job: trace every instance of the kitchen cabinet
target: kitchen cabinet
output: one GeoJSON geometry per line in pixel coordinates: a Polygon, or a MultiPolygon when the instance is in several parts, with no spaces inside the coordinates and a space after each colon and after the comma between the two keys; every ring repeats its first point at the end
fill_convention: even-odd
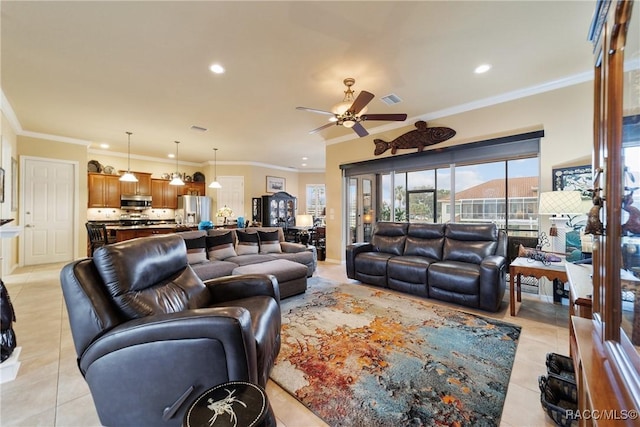
{"type": "Polygon", "coordinates": [[[277,226],[286,228],[295,226],[296,201],[295,197],[286,192],[277,192],[277,193],[262,196],[262,212],[263,216],[262,221],[262,226],[277,226]]]}
{"type": "MultiPolygon", "coordinates": [[[[120,182],[120,193],[128,195],[151,195],[151,173],[137,172],[132,172],[138,180],[138,182],[120,182]]],[[[121,173],[125,173],[122,170],[121,173]]]]}
{"type": "Polygon", "coordinates": [[[160,179],[151,179],[152,208],[160,208],[177,209],[177,197],[178,193],[177,186],[169,185],[170,180],[160,179]]]}
{"type": "Polygon", "coordinates": [[[115,175],[110,175],[98,173],[88,173],[88,208],[120,208],[120,197],[121,191],[119,176],[115,175]]]}
{"type": "Polygon", "coordinates": [[[185,182],[185,186],[178,187],[178,195],[189,195],[206,196],[206,182],[185,182]]]}

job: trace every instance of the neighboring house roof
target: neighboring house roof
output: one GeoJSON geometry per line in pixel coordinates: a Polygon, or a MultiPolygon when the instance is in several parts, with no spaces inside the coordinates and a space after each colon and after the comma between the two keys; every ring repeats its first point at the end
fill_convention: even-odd
{"type": "MultiPolygon", "coordinates": [[[[488,199],[505,198],[505,193],[506,187],[504,178],[501,178],[488,181],[461,191],[456,192],[455,197],[456,201],[472,199],[488,199]]],[[[509,197],[537,198],[538,194],[538,177],[533,176],[531,177],[510,178],[508,182],[509,188],[509,197]]],[[[442,202],[449,199],[441,199],[442,202]]]]}

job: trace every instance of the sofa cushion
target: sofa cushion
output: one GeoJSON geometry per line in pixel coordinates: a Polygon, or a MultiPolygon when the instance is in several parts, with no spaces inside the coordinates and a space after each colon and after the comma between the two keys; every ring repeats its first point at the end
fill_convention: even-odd
{"type": "Polygon", "coordinates": [[[236,255],[257,254],[259,251],[259,238],[257,233],[250,233],[236,230],[237,243],[236,248],[236,255]]]}
{"type": "Polygon", "coordinates": [[[189,264],[197,264],[209,261],[207,260],[206,244],[206,236],[201,236],[196,238],[190,239],[185,239],[185,242],[187,250],[187,258],[189,264]]]}
{"type": "Polygon", "coordinates": [[[234,257],[227,258],[225,261],[232,262],[240,266],[251,264],[262,263],[274,260],[277,258],[272,254],[265,254],[255,253],[257,254],[252,254],[238,255],[234,257]]]}
{"type": "Polygon", "coordinates": [[[201,280],[205,281],[208,280],[224,276],[231,275],[233,270],[239,265],[237,264],[226,260],[224,261],[210,260],[209,262],[197,264],[191,266],[193,270],[201,280]]]}
{"type": "Polygon", "coordinates": [[[449,223],[446,225],[445,238],[445,242],[443,250],[443,259],[447,260],[478,264],[487,256],[494,255],[498,245],[498,232],[496,224],[463,224],[449,223]]]}
{"type": "Polygon", "coordinates": [[[259,241],[260,253],[280,253],[282,252],[278,235],[278,231],[269,232],[258,230],[257,235],[258,233],[259,241]]]}
{"type": "Polygon", "coordinates": [[[210,260],[222,260],[237,255],[234,247],[232,233],[228,232],[223,234],[214,236],[206,236],[206,248],[208,256],[210,260]]]}
{"type": "Polygon", "coordinates": [[[405,244],[404,255],[409,256],[419,256],[437,260],[441,260],[445,231],[445,224],[409,224],[407,234],[407,238],[405,244]]]}
{"type": "Polygon", "coordinates": [[[404,251],[408,223],[378,222],[375,226],[371,242],[375,251],[382,252],[394,255],[402,255],[404,251]]]}

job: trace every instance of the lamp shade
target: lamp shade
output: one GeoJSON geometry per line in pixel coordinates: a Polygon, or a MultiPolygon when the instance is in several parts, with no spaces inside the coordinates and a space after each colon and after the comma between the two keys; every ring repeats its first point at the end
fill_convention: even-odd
{"type": "Polygon", "coordinates": [[[312,227],[313,225],[313,216],[311,215],[306,214],[302,214],[300,215],[296,215],[295,219],[296,223],[296,227],[312,227]]]}
{"type": "Polygon", "coordinates": [[[571,215],[576,215],[585,214],[580,191],[553,191],[551,192],[544,192],[540,194],[540,201],[538,214],[543,215],[560,215],[564,214],[571,215]]]}

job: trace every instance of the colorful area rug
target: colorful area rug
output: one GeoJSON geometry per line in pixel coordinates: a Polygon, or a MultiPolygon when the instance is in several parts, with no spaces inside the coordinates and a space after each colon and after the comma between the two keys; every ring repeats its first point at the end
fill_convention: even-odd
{"type": "Polygon", "coordinates": [[[331,426],[498,426],[501,415],[521,327],[439,306],[424,300],[358,284],[335,284],[320,278],[310,278],[310,288],[305,294],[283,300],[282,348],[270,377],[331,426]]]}

